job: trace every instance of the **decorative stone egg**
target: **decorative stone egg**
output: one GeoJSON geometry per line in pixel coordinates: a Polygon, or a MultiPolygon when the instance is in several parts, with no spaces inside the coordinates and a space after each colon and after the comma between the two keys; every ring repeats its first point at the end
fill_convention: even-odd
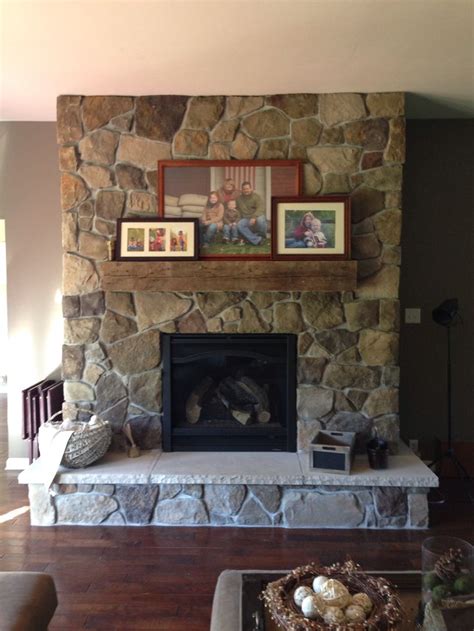
{"type": "Polygon", "coordinates": [[[313,589],[315,593],[319,594],[324,584],[328,581],[328,577],[321,575],[316,577],[313,581],[313,589]]]}
{"type": "Polygon", "coordinates": [[[345,610],[345,615],[347,622],[365,622],[366,616],[364,610],[361,606],[355,605],[349,605],[345,610]]]}
{"type": "Polygon", "coordinates": [[[321,596],[328,607],[334,607],[345,608],[351,601],[351,597],[349,592],[345,586],[339,581],[335,579],[330,579],[326,582],[325,582],[320,593],[321,596]]]}
{"type": "Polygon", "coordinates": [[[313,591],[310,587],[306,586],[299,586],[295,591],[293,595],[294,600],[295,604],[299,607],[301,607],[303,601],[307,596],[311,596],[314,592],[313,591]]]}
{"type": "Polygon", "coordinates": [[[323,601],[319,595],[313,593],[312,595],[306,596],[303,600],[301,607],[303,615],[308,618],[315,619],[324,614],[325,610],[325,606],[323,601]]]}
{"type": "Polygon", "coordinates": [[[346,619],[343,610],[337,607],[330,606],[326,608],[323,617],[325,623],[329,625],[334,624],[341,624],[345,623],[346,619]]]}
{"type": "Polygon", "coordinates": [[[365,614],[368,615],[371,611],[373,607],[373,603],[368,595],[364,593],[357,593],[352,596],[352,604],[359,606],[363,609],[365,614]]]}

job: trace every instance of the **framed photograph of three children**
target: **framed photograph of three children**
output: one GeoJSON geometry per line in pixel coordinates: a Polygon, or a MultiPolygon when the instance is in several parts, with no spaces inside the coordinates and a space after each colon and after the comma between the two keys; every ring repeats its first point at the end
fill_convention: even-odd
{"type": "Polygon", "coordinates": [[[216,260],[268,260],[274,258],[290,259],[327,258],[349,258],[347,240],[350,236],[347,226],[349,221],[349,198],[300,198],[302,183],[302,162],[298,160],[167,160],[158,162],[158,212],[160,217],[170,220],[197,220],[199,259],[216,260]],[[305,230],[297,227],[307,214],[305,230]]]}

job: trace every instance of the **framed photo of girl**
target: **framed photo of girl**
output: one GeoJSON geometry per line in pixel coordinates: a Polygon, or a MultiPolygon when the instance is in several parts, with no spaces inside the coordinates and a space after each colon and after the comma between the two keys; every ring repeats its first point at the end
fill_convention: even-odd
{"type": "Polygon", "coordinates": [[[243,259],[252,260],[271,259],[272,221],[271,198],[300,194],[302,173],[301,160],[191,160],[183,161],[169,160],[158,162],[158,198],[159,216],[167,218],[192,218],[198,220],[200,237],[199,259],[226,260],[243,259]]]}
{"type": "Polygon", "coordinates": [[[350,205],[350,197],[341,195],[315,197],[278,197],[272,199],[272,257],[276,260],[350,260],[351,228],[350,205]]]}
{"type": "Polygon", "coordinates": [[[171,219],[163,218],[155,220],[129,218],[117,220],[117,235],[115,261],[152,261],[197,260],[199,239],[198,230],[198,221],[194,219],[171,219]]]}

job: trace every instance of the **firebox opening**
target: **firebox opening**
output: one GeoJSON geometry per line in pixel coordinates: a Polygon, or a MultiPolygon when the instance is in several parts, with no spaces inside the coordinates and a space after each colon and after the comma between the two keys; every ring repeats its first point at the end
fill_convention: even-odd
{"type": "Polygon", "coordinates": [[[296,336],[280,334],[163,334],[163,376],[164,390],[163,447],[165,451],[296,451],[296,336]]]}

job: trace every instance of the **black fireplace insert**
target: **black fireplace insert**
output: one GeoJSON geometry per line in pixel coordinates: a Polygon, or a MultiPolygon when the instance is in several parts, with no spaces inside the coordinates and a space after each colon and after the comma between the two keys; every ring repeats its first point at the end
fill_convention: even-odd
{"type": "Polygon", "coordinates": [[[163,450],[168,451],[296,451],[296,335],[284,334],[162,334],[163,360],[163,450]]]}

